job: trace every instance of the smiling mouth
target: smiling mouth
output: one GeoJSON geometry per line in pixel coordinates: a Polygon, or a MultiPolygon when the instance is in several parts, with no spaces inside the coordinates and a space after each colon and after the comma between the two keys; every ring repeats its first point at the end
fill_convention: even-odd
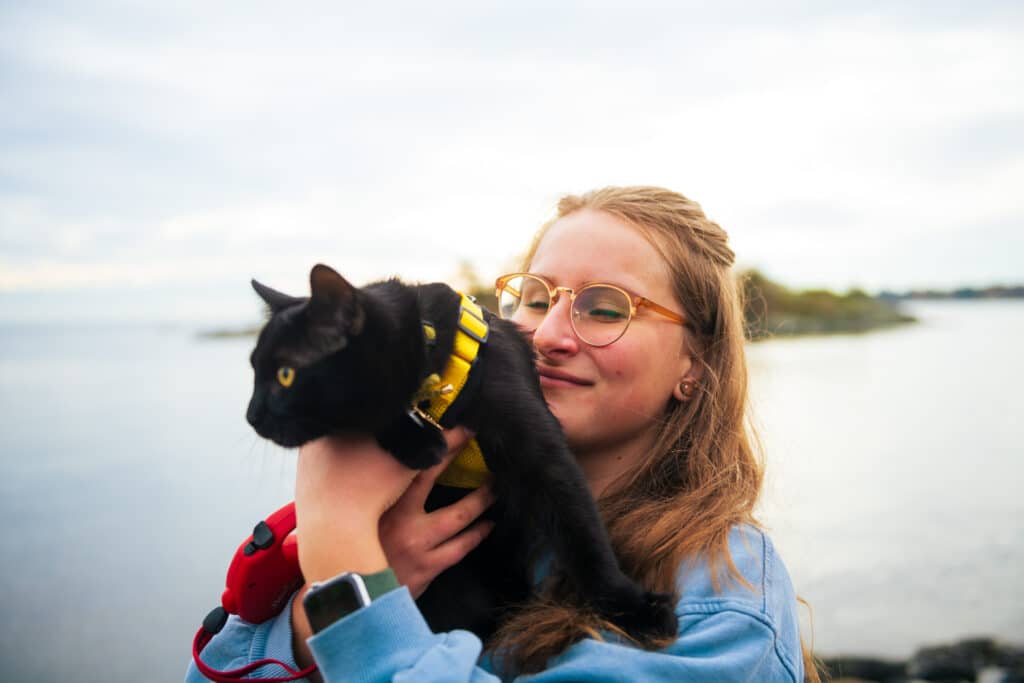
{"type": "Polygon", "coordinates": [[[585,380],[565,372],[541,365],[538,369],[542,386],[589,386],[594,385],[592,381],[585,380]]]}

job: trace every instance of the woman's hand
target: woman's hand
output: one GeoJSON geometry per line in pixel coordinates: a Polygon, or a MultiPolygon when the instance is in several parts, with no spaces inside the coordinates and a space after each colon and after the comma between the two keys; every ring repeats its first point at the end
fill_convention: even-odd
{"type": "Polygon", "coordinates": [[[300,565],[307,582],[324,580],[345,571],[373,573],[389,566],[417,598],[440,572],[458,562],[487,536],[494,524],[487,520],[474,521],[494,501],[490,486],[478,488],[453,505],[428,513],[423,510],[426,497],[439,476],[471,437],[462,427],[444,432],[449,451],[437,466],[423,471],[410,470],[381,448],[372,437],[361,435],[330,436],[307,444],[300,451],[296,482],[296,505],[300,565]]]}
{"type": "Polygon", "coordinates": [[[394,505],[382,515],[379,525],[379,537],[390,566],[395,572],[399,582],[407,586],[414,598],[418,598],[437,575],[458,562],[484,539],[493,528],[493,521],[476,519],[495,501],[489,484],[476,489],[454,504],[428,513],[424,512],[424,503],[437,478],[471,437],[463,428],[457,428],[444,433],[450,451],[439,464],[418,474],[394,505]]]}
{"type": "Polygon", "coordinates": [[[450,450],[439,465],[421,472],[407,468],[380,447],[372,436],[354,434],[326,437],[303,445],[298,458],[295,498],[299,561],[306,584],[292,603],[293,647],[298,663],[305,668],[313,661],[305,641],[312,634],[301,600],[311,582],[327,580],[345,571],[372,574],[389,566],[417,598],[440,572],[459,561],[491,531],[492,522],[474,520],[494,501],[489,486],[482,487],[451,506],[427,514],[422,506],[433,483],[470,437],[463,428],[444,432],[450,450]]]}
{"type": "Polygon", "coordinates": [[[372,436],[352,434],[326,437],[303,445],[298,457],[295,498],[299,562],[306,582],[321,581],[346,571],[370,574],[389,566],[378,535],[378,524],[382,514],[397,500],[413,480],[418,472],[407,468],[380,447],[372,436]]]}

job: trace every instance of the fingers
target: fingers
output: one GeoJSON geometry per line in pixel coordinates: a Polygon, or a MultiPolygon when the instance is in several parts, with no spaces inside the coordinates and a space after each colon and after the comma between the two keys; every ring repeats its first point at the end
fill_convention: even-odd
{"type": "Polygon", "coordinates": [[[402,583],[408,587],[414,597],[420,595],[438,574],[458,562],[477,546],[493,530],[493,522],[478,518],[494,502],[495,496],[489,484],[469,492],[463,498],[452,504],[429,512],[425,512],[425,502],[438,477],[450,464],[472,436],[466,429],[457,428],[443,433],[449,450],[438,464],[418,474],[398,501],[379,519],[379,535],[390,565],[402,583]]]}
{"type": "Polygon", "coordinates": [[[428,551],[421,551],[414,561],[398,566],[393,562],[392,566],[399,578],[400,582],[407,586],[414,598],[418,598],[438,575],[460,561],[489,535],[495,526],[491,520],[480,520],[457,535],[448,539],[440,545],[428,551]]]}
{"type": "Polygon", "coordinates": [[[418,511],[422,510],[428,495],[436,480],[440,475],[452,462],[460,451],[469,441],[472,437],[470,432],[464,427],[457,427],[442,432],[448,446],[447,452],[442,458],[439,463],[419,473],[412,482],[396,505],[418,511]]]}
{"type": "Polygon", "coordinates": [[[438,569],[438,574],[442,571],[461,561],[467,554],[475,548],[490,534],[494,527],[494,522],[487,520],[480,520],[451,539],[434,549],[431,554],[431,561],[438,569]]]}
{"type": "Polygon", "coordinates": [[[443,436],[448,444],[449,452],[457,452],[470,441],[473,435],[466,427],[458,426],[454,428],[443,432],[443,436]]]}
{"type": "Polygon", "coordinates": [[[495,496],[490,486],[486,485],[471,492],[455,503],[446,507],[440,508],[430,513],[432,537],[429,542],[429,547],[438,547],[448,542],[469,527],[495,500],[495,496]]]}
{"type": "Polygon", "coordinates": [[[395,507],[414,512],[422,511],[428,495],[433,486],[436,479],[451,463],[457,452],[448,452],[438,464],[417,474],[395,507]]]}

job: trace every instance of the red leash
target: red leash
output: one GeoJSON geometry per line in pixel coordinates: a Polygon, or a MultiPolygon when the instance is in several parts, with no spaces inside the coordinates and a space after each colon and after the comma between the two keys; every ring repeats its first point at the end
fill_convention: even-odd
{"type": "Polygon", "coordinates": [[[299,671],[276,659],[262,659],[240,668],[226,671],[213,670],[201,660],[200,653],[225,624],[230,614],[236,614],[246,622],[257,624],[269,620],[280,612],[294,592],[300,588],[304,581],[299,567],[297,544],[293,531],[296,526],[294,503],[289,503],[256,525],[251,536],[239,546],[227,572],[226,588],[222,595],[221,604],[207,615],[193,642],[193,657],[199,671],[210,680],[220,683],[236,683],[246,679],[247,675],[264,666],[276,665],[288,672],[288,676],[258,679],[270,682],[282,682],[302,679],[317,670],[316,664],[299,671]]]}

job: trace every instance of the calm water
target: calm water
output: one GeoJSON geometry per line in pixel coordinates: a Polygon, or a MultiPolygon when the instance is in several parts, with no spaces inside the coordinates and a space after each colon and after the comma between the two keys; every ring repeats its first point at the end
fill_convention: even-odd
{"type": "MultiPolygon", "coordinates": [[[[251,378],[246,359],[252,340],[200,341],[189,326],[76,328],[0,326],[0,513],[8,520],[0,562],[4,607],[0,614],[0,663],[7,681],[181,680],[198,622],[218,601],[228,560],[254,522],[291,498],[295,455],[257,440],[243,419],[251,378]]],[[[1020,302],[918,305],[922,324],[870,335],[769,342],[750,347],[756,415],[768,453],[769,480],[762,512],[803,596],[813,603],[816,645],[820,651],[906,655],[918,645],[979,633],[1024,641],[1024,476],[1023,363],[1018,352],[1024,333],[1024,303],[1020,302]]]]}

